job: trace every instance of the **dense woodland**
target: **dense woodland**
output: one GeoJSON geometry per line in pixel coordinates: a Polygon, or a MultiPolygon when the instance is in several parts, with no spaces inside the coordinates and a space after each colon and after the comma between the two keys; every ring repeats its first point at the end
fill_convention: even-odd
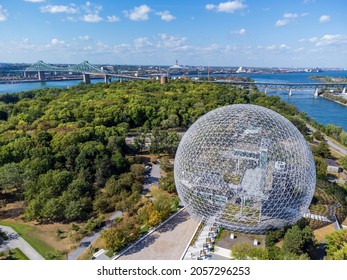
{"type": "Polygon", "coordinates": [[[141,170],[136,170],[136,159],[125,156],[132,152],[136,152],[136,147],[131,149],[125,145],[125,136],[131,131],[152,132],[151,152],[174,154],[179,141],[177,130],[185,130],[200,116],[213,109],[224,105],[236,103],[253,103],[274,109],[298,122],[297,109],[280,101],[278,97],[266,97],[256,92],[251,93],[228,86],[184,81],[177,81],[164,85],[151,81],[123,83],[80,85],[67,90],[59,89],[45,89],[0,96],[0,188],[5,191],[18,190],[18,198],[27,201],[25,216],[27,220],[52,221],[71,221],[85,219],[93,212],[103,212],[127,208],[138,201],[137,193],[141,190],[142,181],[141,170]]]}
{"type": "MultiPolygon", "coordinates": [[[[220,106],[239,103],[250,103],[266,107],[278,112],[293,122],[302,133],[306,134],[305,121],[310,121],[303,113],[299,113],[296,108],[283,102],[277,96],[267,96],[251,89],[241,89],[225,85],[176,80],[164,85],[154,81],[138,81],[106,84],[80,85],[67,89],[47,89],[0,95],[0,206],[7,203],[7,194],[15,195],[16,200],[24,200],[26,204],[24,215],[25,219],[43,222],[54,222],[87,221],[94,225],[98,215],[118,210],[126,212],[126,216],[118,225],[103,233],[106,246],[114,251],[123,247],[126,243],[136,239],[143,229],[138,224],[150,227],[164,219],[173,211],[177,209],[178,201],[174,186],[173,175],[169,171],[167,177],[161,180],[159,189],[151,191],[154,200],[141,197],[145,172],[143,162],[136,156],[143,148],[145,135],[150,135],[151,141],[150,153],[174,155],[180,139],[178,132],[184,131],[202,115],[220,106]],[[125,140],[129,133],[139,133],[134,145],[127,145],[125,140]]],[[[346,134],[341,130],[329,126],[320,128],[330,135],[342,138],[346,134]]]]}

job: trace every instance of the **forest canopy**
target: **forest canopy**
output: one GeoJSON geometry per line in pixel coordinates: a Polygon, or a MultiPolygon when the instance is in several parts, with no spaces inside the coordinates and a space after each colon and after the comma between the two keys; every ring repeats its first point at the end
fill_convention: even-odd
{"type": "Polygon", "coordinates": [[[80,85],[67,89],[46,89],[10,94],[0,95],[0,191],[16,191],[19,199],[23,199],[28,203],[24,214],[28,220],[53,221],[74,221],[88,218],[93,212],[102,212],[126,208],[125,201],[133,205],[138,199],[138,193],[141,189],[142,178],[130,167],[137,163],[129,160],[127,155],[132,152],[126,144],[125,140],[129,132],[142,132],[151,133],[153,145],[150,149],[152,153],[168,153],[173,155],[179,142],[178,131],[184,131],[202,115],[218,107],[238,103],[250,103],[266,107],[276,111],[288,118],[301,130],[306,128],[296,108],[281,101],[279,97],[267,96],[251,89],[241,89],[227,85],[176,80],[164,85],[154,81],[136,81],[120,83],[85,85],[80,85]]]}

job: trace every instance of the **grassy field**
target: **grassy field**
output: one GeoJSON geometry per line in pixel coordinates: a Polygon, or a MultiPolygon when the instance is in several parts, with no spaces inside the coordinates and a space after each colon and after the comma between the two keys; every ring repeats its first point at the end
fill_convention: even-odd
{"type": "Polygon", "coordinates": [[[62,253],[48,245],[48,244],[38,238],[38,229],[33,226],[29,225],[27,225],[5,221],[0,221],[0,225],[9,226],[11,227],[25,240],[40,254],[46,259],[52,260],[55,259],[64,259],[65,256],[62,253]]]}
{"type": "Polygon", "coordinates": [[[29,260],[29,258],[18,248],[14,248],[16,249],[12,249],[9,251],[0,253],[0,260],[29,260]]]}

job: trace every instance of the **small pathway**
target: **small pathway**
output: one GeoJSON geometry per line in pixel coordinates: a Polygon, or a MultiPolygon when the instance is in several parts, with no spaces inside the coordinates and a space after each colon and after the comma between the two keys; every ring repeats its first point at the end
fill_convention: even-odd
{"type": "Polygon", "coordinates": [[[0,252],[18,248],[31,260],[44,260],[44,258],[27,242],[20,236],[19,236],[17,232],[10,227],[0,225],[0,229],[9,237],[9,239],[4,241],[0,246],[0,252]]]}
{"type": "Polygon", "coordinates": [[[76,260],[86,249],[89,246],[97,239],[101,236],[101,233],[100,232],[108,227],[112,223],[110,222],[114,220],[117,218],[122,216],[122,212],[121,211],[117,211],[112,215],[108,221],[107,221],[105,226],[101,228],[92,235],[90,236],[88,236],[82,239],[80,244],[79,247],[76,248],[75,251],[71,252],[68,257],[68,260],[76,260]]]}

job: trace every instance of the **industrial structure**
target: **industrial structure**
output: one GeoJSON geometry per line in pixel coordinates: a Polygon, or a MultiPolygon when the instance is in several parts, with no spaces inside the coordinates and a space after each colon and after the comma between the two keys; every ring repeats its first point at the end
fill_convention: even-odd
{"type": "Polygon", "coordinates": [[[274,111],[256,105],[232,105],[219,108],[208,113],[197,120],[188,130],[183,137],[176,153],[174,175],[179,196],[191,215],[211,224],[216,224],[231,230],[250,233],[263,233],[271,229],[281,228],[297,221],[306,213],[313,196],[316,178],[314,161],[311,151],[304,138],[294,125],[285,118],[274,111]]]}

